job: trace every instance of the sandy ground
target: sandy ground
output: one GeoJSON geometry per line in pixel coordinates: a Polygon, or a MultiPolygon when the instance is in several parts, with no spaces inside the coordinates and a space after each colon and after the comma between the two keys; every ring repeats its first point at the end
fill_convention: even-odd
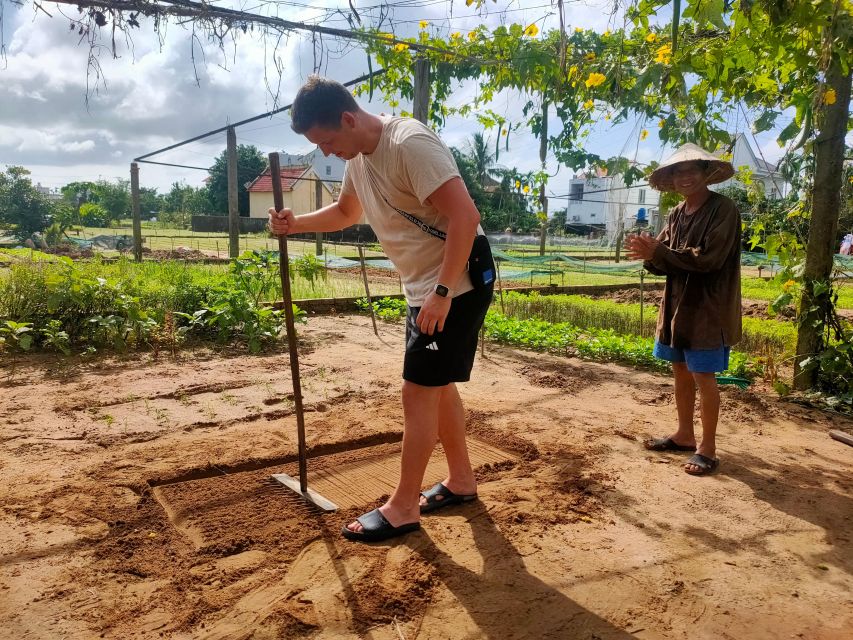
{"type": "MultiPolygon", "coordinates": [[[[473,381],[461,387],[473,436],[510,454],[511,461],[478,468],[481,501],[425,517],[421,531],[387,544],[361,545],[343,540],[338,531],[347,520],[381,502],[367,476],[352,486],[374,500],[325,516],[267,480],[270,472],[295,472],[295,425],[287,353],[257,357],[198,351],[156,361],[149,356],[63,363],[47,356],[6,361],[0,383],[0,638],[118,638],[625,639],[629,638],[850,639],[852,626],[853,449],[827,437],[828,428],[851,423],[774,399],[771,393],[724,388],[718,475],[692,478],[681,471],[682,455],[652,455],[641,448],[642,437],[665,434],[673,426],[675,409],[668,378],[613,365],[597,364],[487,345],[486,358],[478,357],[473,381]]],[[[397,451],[401,427],[399,393],[401,326],[381,324],[382,342],[373,335],[367,317],[313,318],[301,332],[301,363],[311,470],[337,470],[365,455],[388,456],[397,451]]]]}

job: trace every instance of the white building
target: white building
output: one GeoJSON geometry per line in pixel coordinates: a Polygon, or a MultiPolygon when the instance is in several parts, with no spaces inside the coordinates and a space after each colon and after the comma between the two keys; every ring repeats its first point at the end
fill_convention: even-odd
{"type": "Polygon", "coordinates": [[[626,186],[621,175],[613,176],[598,175],[593,177],[589,176],[579,176],[570,181],[569,188],[566,223],[568,227],[592,226],[607,230],[610,235],[621,222],[623,229],[628,229],[643,223],[654,226],[658,212],[659,194],[643,182],[638,183],[634,186],[626,186]]]}
{"type": "Polygon", "coordinates": [[[280,165],[282,169],[289,167],[311,167],[316,175],[324,182],[326,187],[335,195],[339,193],[344,174],[346,163],[336,156],[325,157],[318,147],[312,151],[302,155],[296,155],[283,152],[279,153],[280,165]]]}
{"type": "Polygon", "coordinates": [[[56,188],[52,189],[48,187],[42,186],[40,182],[35,185],[34,189],[44,196],[50,201],[59,201],[63,199],[63,195],[60,190],[61,189],[56,188]]]}
{"type": "MultiPolygon", "coordinates": [[[[790,187],[784,180],[778,171],[776,165],[766,162],[757,154],[753,150],[748,140],[744,134],[738,134],[735,140],[731,161],[736,171],[746,168],[751,172],[753,182],[760,182],[763,186],[765,195],[769,198],[778,199],[787,194],[790,187]]],[[[739,186],[745,188],[746,186],[734,178],[713,187],[714,191],[729,186],[739,186]]]]}

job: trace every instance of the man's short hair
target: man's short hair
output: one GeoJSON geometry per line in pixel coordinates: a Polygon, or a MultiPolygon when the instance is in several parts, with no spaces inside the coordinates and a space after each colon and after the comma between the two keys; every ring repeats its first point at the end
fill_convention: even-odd
{"type": "Polygon", "coordinates": [[[330,129],[339,129],[341,125],[341,117],[344,112],[358,112],[360,108],[348,89],[336,81],[316,75],[310,75],[306,83],[299,89],[290,110],[292,123],[291,127],[296,133],[303,134],[315,126],[330,129]]]}

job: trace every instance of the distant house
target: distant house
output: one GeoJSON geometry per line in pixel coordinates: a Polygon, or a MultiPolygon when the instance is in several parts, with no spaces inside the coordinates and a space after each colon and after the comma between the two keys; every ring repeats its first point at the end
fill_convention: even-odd
{"type": "Polygon", "coordinates": [[[58,188],[52,189],[48,187],[42,186],[40,182],[33,187],[48,200],[54,202],[60,201],[63,199],[63,195],[58,188]]]}
{"type": "Polygon", "coordinates": [[[317,147],[312,151],[305,154],[290,154],[283,152],[279,153],[281,167],[311,167],[319,178],[325,182],[332,193],[339,194],[345,170],[346,163],[334,155],[326,157],[317,147]]]}
{"type": "MultiPolygon", "coordinates": [[[[779,172],[776,165],[766,162],[755,153],[744,134],[738,134],[733,148],[731,162],[737,171],[747,167],[751,172],[753,182],[760,182],[763,186],[765,195],[772,199],[779,199],[787,194],[789,186],[779,172]]],[[[730,186],[746,187],[740,182],[733,178],[723,183],[712,186],[714,190],[730,186]]]]}
{"type": "MultiPolygon", "coordinates": [[[[307,213],[332,203],[336,200],[336,194],[325,181],[320,181],[321,189],[321,197],[318,202],[316,187],[318,178],[313,168],[309,166],[289,166],[280,168],[284,202],[284,206],[293,210],[296,215],[307,213]]],[[[250,184],[248,188],[251,218],[266,218],[268,214],[268,209],[273,206],[272,179],[268,168],[250,184]]]]}
{"type": "Polygon", "coordinates": [[[624,229],[629,229],[638,224],[649,224],[653,226],[658,215],[659,193],[642,182],[636,186],[626,186],[621,175],[607,176],[600,170],[595,176],[579,175],[570,181],[567,202],[566,226],[568,232],[585,233],[595,229],[606,230],[611,233],[621,220],[624,229]]]}

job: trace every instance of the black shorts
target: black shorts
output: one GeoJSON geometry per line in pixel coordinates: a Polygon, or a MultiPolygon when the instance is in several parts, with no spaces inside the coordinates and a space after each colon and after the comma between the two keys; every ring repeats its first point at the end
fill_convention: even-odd
{"type": "Polygon", "coordinates": [[[453,298],[443,331],[429,335],[421,333],[416,323],[420,307],[408,307],[406,323],[406,345],[403,374],[404,380],[424,386],[442,386],[455,382],[465,382],[469,380],[477,348],[479,332],[493,298],[493,286],[489,285],[482,288],[473,290],[453,298]]]}

